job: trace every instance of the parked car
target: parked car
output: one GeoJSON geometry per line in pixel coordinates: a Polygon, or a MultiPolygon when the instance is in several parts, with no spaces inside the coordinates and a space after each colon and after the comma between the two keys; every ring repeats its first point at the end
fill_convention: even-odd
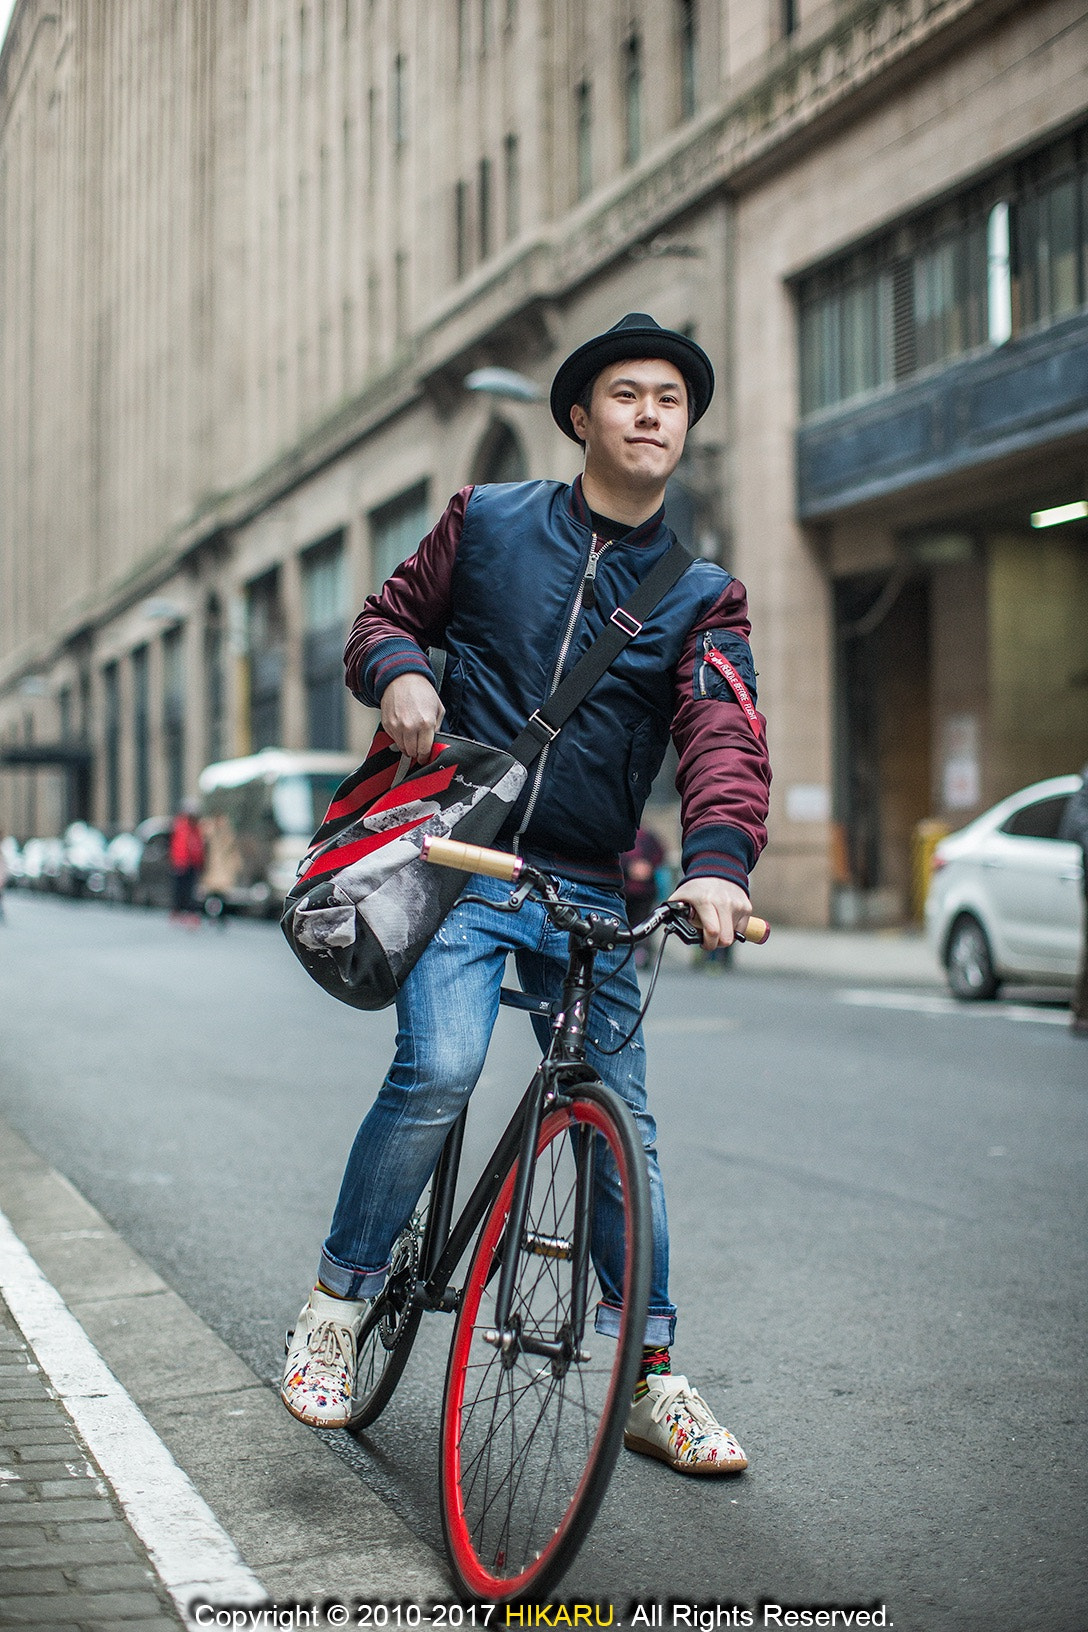
{"type": "Polygon", "coordinates": [[[63,858],[63,842],[57,837],[44,838],[32,837],[26,840],[22,850],[23,872],[22,882],[29,888],[44,891],[56,889],[63,858]]]}
{"type": "Polygon", "coordinates": [[[24,878],[24,867],[22,853],[17,841],[12,835],[5,835],[0,841],[0,853],[3,859],[3,870],[6,875],[7,883],[12,886],[20,884],[24,878]]]}
{"type": "Polygon", "coordinates": [[[105,853],[106,873],[104,893],[107,899],[130,904],[134,897],[143,845],[135,833],[123,831],[114,836],[107,844],[105,853]]]}
{"type": "Polygon", "coordinates": [[[1003,981],[1064,986],[1075,979],[1083,931],[1084,898],[1082,857],[1079,846],[1056,837],[1066,804],[1081,780],[1072,774],[1036,783],[1009,797],[936,845],[926,906],[927,935],[945,969],[951,991],[961,1000],[993,999],[1003,981]]]}
{"type": "Polygon", "coordinates": [[[61,858],[56,888],[62,893],[75,896],[101,896],[105,890],[108,867],[105,836],[97,829],[82,821],[70,823],[63,834],[61,858]]]}
{"type": "Polygon", "coordinates": [[[171,819],[149,818],[136,826],[135,835],[141,846],[131,897],[133,904],[169,910],[173,902],[173,877],[169,854],[172,823],[171,819]]]}

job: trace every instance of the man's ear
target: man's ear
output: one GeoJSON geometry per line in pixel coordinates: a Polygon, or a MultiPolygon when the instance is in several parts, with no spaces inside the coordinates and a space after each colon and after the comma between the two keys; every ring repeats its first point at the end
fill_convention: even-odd
{"type": "Polygon", "coordinates": [[[577,437],[584,445],[586,438],[586,430],[588,422],[588,416],[583,406],[576,402],[570,409],[570,417],[573,428],[577,437]]]}

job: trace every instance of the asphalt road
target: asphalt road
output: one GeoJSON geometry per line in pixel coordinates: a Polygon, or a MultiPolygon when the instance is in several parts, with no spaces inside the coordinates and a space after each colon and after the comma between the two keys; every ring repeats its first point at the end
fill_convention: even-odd
{"type": "MultiPolygon", "coordinates": [[[[625,1606],[633,1598],[754,1605],[887,1606],[888,1623],[908,1632],[1082,1632],[1088,1625],[1084,1383],[1088,1049],[1046,1010],[979,1013],[913,994],[752,970],[753,954],[741,972],[663,974],[649,1024],[651,1076],[671,1208],[674,1294],[682,1312],[673,1365],[687,1372],[749,1452],[752,1468],[741,1481],[689,1481],[625,1452],[598,1524],[560,1592],[625,1606]]],[[[344,1009],[307,982],[272,925],[243,922],[188,933],[155,915],[13,895],[0,934],[0,1114],[72,1182],[262,1377],[278,1376],[282,1335],[308,1287],[349,1142],[391,1052],[394,1018],[344,1009]]],[[[449,1324],[431,1316],[392,1407],[361,1444],[335,1435],[338,1447],[424,1538],[439,1546],[434,1450],[449,1324]]],[[[528,1022],[504,1011],[470,1130],[468,1164],[481,1159],[533,1063],[528,1022]]]]}

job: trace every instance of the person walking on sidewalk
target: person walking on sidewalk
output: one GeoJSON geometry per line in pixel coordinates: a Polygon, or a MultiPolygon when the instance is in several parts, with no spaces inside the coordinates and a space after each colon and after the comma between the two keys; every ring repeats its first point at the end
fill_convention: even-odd
{"type": "Polygon", "coordinates": [[[199,923],[196,896],[196,887],[204,862],[204,842],[198,818],[199,806],[195,800],[186,800],[174,819],[171,831],[169,852],[173,884],[171,919],[193,926],[199,923]]]}
{"type": "MultiPolygon", "coordinates": [[[[624,883],[624,896],[628,923],[635,928],[647,919],[665,892],[659,890],[659,876],[663,870],[666,857],[664,847],[651,829],[639,827],[633,848],[623,853],[620,859],[624,883]]],[[[649,943],[644,943],[635,948],[634,960],[637,968],[647,966],[650,955],[649,943]]]]}
{"type": "Polygon", "coordinates": [[[1082,855],[1084,911],[1078,975],[1072,996],[1070,1025],[1074,1034],[1088,1036],[1088,764],[1082,772],[1081,786],[1071,796],[1064,811],[1058,837],[1080,844],[1082,855]]]}
{"type": "MultiPolygon", "coordinates": [[[[442,722],[455,734],[506,747],[674,541],[664,516],[665,486],[714,390],[711,362],[694,340],[632,313],[571,353],[554,378],[550,405],[558,425],[584,449],[584,473],[572,484],[542,481],[463,488],[413,554],[367,602],[347,641],[347,682],[359,700],[380,708],[383,727],[404,755],[426,762],[442,722]],[[433,645],[447,654],[440,696],[425,652],[433,645]]],[[[707,948],[730,944],[751,913],[747,878],[764,844],[769,772],[763,717],[757,713],[745,590],[724,568],[695,560],[536,764],[496,844],[522,853],[582,909],[623,915],[620,854],[629,849],[671,733],[679,753],[684,875],[672,898],[691,903],[707,948]]],[[[349,1418],[357,1338],[368,1304],[384,1283],[392,1244],[412,1214],[454,1121],[480,1076],[494,1021],[509,939],[516,936],[519,971],[532,990],[557,995],[565,961],[539,904],[528,902],[514,921],[463,901],[420,958],[399,993],[397,1056],[353,1143],[314,1289],[291,1336],[280,1394],[290,1412],[312,1426],[344,1426],[349,1418]]],[[[626,1429],[627,1445],[691,1473],[733,1473],[748,1466],[743,1450],[685,1378],[669,1371],[677,1311],[669,1296],[667,1218],[640,1032],[612,1057],[600,1046],[633,1030],[640,1007],[639,985],[629,963],[601,988],[591,1010],[589,1062],[632,1109],[644,1143],[651,1190],[653,1269],[642,1372],[626,1429]]],[[[613,1337],[619,1331],[618,1291],[596,1309],[595,1329],[613,1337]]],[[[603,1241],[598,1270],[606,1290],[623,1283],[603,1241]]],[[[507,893],[491,879],[472,878],[472,891],[507,893]]]]}

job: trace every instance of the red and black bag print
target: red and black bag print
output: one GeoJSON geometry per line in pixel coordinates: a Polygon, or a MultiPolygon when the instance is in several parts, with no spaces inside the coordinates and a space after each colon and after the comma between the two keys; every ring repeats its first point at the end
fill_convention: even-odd
{"type": "Polygon", "coordinates": [[[509,752],[445,734],[436,740],[429,763],[414,766],[398,781],[402,757],[386,733],[378,731],[364,764],[340,785],[300,867],[298,880],[287,897],[281,925],[289,944],[309,974],[336,999],[365,1010],[387,1006],[458,897],[467,875],[427,864],[420,854],[423,837],[433,835],[487,845],[495,837],[523,786],[527,771],[509,752]]]}

